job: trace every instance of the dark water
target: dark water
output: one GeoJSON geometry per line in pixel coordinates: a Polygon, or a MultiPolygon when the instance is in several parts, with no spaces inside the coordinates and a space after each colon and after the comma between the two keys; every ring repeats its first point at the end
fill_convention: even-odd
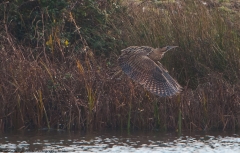
{"type": "Polygon", "coordinates": [[[182,152],[187,153],[240,153],[240,133],[220,132],[196,132],[192,133],[188,132],[184,132],[181,136],[174,132],[170,133],[152,132],[143,132],[145,131],[137,132],[132,132],[131,134],[127,134],[127,132],[116,132],[110,131],[86,133],[79,132],[59,131],[52,130],[50,131],[28,131],[13,133],[4,133],[0,134],[0,151],[12,152],[13,151],[28,151],[51,152],[132,152],[147,153],[149,152],[178,153],[182,152]]]}

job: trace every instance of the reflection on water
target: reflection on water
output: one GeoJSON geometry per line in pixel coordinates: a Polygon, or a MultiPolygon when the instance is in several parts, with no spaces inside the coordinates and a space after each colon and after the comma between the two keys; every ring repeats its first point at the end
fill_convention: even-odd
{"type": "Polygon", "coordinates": [[[185,133],[179,136],[175,133],[146,132],[134,132],[130,134],[118,132],[106,132],[90,133],[92,134],[77,132],[55,131],[24,131],[26,132],[10,133],[6,133],[0,134],[0,151],[38,151],[69,152],[139,152],[143,153],[146,152],[164,152],[168,153],[171,152],[177,153],[182,152],[197,152],[202,153],[211,152],[217,152],[226,153],[235,152],[240,153],[240,138],[239,133],[214,132],[204,133],[185,133]]]}

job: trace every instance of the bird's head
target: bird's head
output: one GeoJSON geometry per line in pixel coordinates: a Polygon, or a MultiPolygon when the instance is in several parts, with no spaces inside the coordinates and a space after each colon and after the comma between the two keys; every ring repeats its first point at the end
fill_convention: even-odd
{"type": "Polygon", "coordinates": [[[162,48],[160,48],[157,50],[161,52],[161,56],[163,57],[166,52],[174,48],[179,47],[177,46],[166,46],[162,48]]]}
{"type": "Polygon", "coordinates": [[[168,46],[164,47],[161,49],[163,53],[164,53],[174,48],[179,47],[177,46],[168,46]]]}

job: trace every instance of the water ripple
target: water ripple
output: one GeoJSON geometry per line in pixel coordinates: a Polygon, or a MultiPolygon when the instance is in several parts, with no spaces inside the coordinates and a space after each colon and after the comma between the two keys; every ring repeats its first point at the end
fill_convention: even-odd
{"type": "Polygon", "coordinates": [[[6,134],[0,137],[0,151],[5,151],[9,152],[18,151],[28,151],[59,152],[123,152],[152,153],[156,152],[169,153],[177,153],[181,152],[188,153],[206,153],[204,152],[213,153],[236,153],[240,152],[240,138],[238,134],[224,135],[219,134],[217,135],[206,135],[202,134],[194,135],[186,135],[178,136],[172,133],[144,133],[128,135],[126,134],[113,135],[112,133],[99,134],[95,134],[85,135],[60,132],[61,133],[52,133],[47,132],[45,133],[40,133],[24,134],[20,136],[17,134],[6,134]]]}

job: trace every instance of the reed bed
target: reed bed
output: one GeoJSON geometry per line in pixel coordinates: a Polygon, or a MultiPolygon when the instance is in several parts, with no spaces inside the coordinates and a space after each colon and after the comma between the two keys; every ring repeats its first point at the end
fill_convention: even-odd
{"type": "MultiPolygon", "coordinates": [[[[37,39],[31,45],[27,36],[21,42],[15,35],[15,25],[11,24],[8,18],[6,9],[2,20],[0,42],[1,49],[0,56],[0,130],[43,128],[92,130],[115,129],[173,130],[209,130],[218,129],[225,130],[229,129],[234,130],[239,129],[240,121],[240,87],[239,78],[240,60],[239,14],[238,10],[232,9],[233,12],[229,12],[217,5],[206,5],[199,1],[186,1],[178,2],[153,3],[147,2],[141,3],[137,2],[133,3],[125,2],[119,4],[115,3],[101,4],[103,10],[110,7],[113,11],[118,6],[118,11],[113,12],[106,21],[107,30],[100,29],[107,36],[116,40],[110,47],[112,51],[107,53],[94,49],[94,44],[88,46],[90,40],[79,29],[81,21],[77,20],[77,13],[63,12],[68,15],[68,23],[74,27],[75,39],[65,39],[61,34],[69,30],[66,24],[58,24],[57,17],[53,24],[50,28],[43,23],[35,30],[37,39]],[[150,93],[132,81],[124,74],[115,75],[120,69],[117,62],[119,50],[131,45],[146,45],[156,47],[167,45],[178,45],[179,47],[176,51],[168,53],[161,62],[168,69],[170,74],[176,78],[184,88],[182,93],[171,98],[160,98],[150,93]]],[[[39,19],[46,22],[45,18],[43,13],[39,19]]],[[[6,4],[1,3],[4,9],[6,4]]]]}

